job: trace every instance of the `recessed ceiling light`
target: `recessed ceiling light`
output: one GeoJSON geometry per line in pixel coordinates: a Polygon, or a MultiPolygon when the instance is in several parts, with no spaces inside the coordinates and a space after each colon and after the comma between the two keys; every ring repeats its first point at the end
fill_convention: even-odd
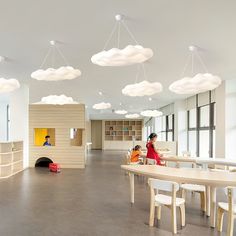
{"type": "Polygon", "coordinates": [[[150,97],[147,99],[150,101],[152,101],[152,98],[150,97]]]}
{"type": "Polygon", "coordinates": [[[98,93],[101,97],[103,94],[100,90],[98,93]]]}

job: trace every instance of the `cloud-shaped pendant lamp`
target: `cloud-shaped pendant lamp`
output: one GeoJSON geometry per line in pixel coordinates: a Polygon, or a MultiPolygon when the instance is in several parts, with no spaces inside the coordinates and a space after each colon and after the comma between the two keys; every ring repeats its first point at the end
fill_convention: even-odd
{"type": "MultiPolygon", "coordinates": [[[[207,72],[205,73],[199,73],[195,75],[189,77],[187,76],[181,79],[174,82],[169,86],[169,90],[177,94],[196,94],[204,92],[215,89],[216,88],[222,83],[221,79],[217,76],[207,72]]],[[[194,60],[194,56],[196,56],[200,62],[204,70],[207,71],[206,67],[198,52],[200,48],[196,46],[189,46],[189,50],[191,53],[192,74],[194,74],[193,69],[194,60]]],[[[189,63],[189,61],[185,67],[185,71],[187,67],[189,63]]]]}
{"type": "Polygon", "coordinates": [[[80,76],[81,75],[81,71],[70,66],[63,66],[56,69],[52,68],[49,68],[45,70],[41,69],[37,70],[31,74],[31,77],[34,79],[38,80],[51,81],[70,80],[74,79],[80,76]]]}
{"type": "Polygon", "coordinates": [[[40,102],[36,103],[39,104],[48,104],[57,105],[74,104],[78,104],[78,102],[75,102],[72,97],[67,97],[67,96],[63,94],[61,95],[51,95],[44,97],[42,97],[40,102]]]}
{"type": "Polygon", "coordinates": [[[100,110],[108,109],[111,108],[111,104],[110,103],[100,102],[102,103],[95,104],[93,105],[93,109],[100,110]]]}
{"type": "Polygon", "coordinates": [[[116,115],[117,114],[124,115],[128,113],[126,110],[115,110],[116,115]]]}
{"type": "Polygon", "coordinates": [[[141,114],[142,116],[149,117],[157,117],[162,115],[163,113],[161,111],[155,110],[144,110],[146,111],[142,111],[141,114]]]}
{"type": "Polygon", "coordinates": [[[153,95],[162,91],[162,85],[158,82],[149,82],[145,80],[139,83],[131,84],[127,85],[122,89],[122,93],[127,96],[135,97],[138,96],[138,97],[145,96],[149,96],[153,95]]]}
{"type": "Polygon", "coordinates": [[[221,84],[221,79],[217,76],[207,73],[203,74],[199,73],[193,77],[186,77],[182,79],[176,81],[169,86],[169,89],[173,92],[177,93],[178,94],[195,94],[204,92],[215,89],[216,88],[221,84]]]}
{"type": "Polygon", "coordinates": [[[128,114],[124,116],[127,118],[130,119],[135,119],[140,117],[140,115],[136,113],[132,114],[128,114]]]}
{"type": "Polygon", "coordinates": [[[31,78],[42,81],[54,81],[71,80],[81,76],[81,71],[78,69],[73,68],[72,66],[68,66],[68,63],[64,56],[59,48],[57,48],[56,42],[52,40],[51,42],[50,40],[51,49],[50,47],[49,51],[45,57],[42,64],[39,69],[31,73],[31,78]],[[53,66],[46,69],[42,69],[43,66],[47,60],[50,54],[52,54],[53,58],[55,58],[55,52],[59,52],[58,53],[63,60],[64,62],[67,66],[63,66],[56,68],[53,66]]]}
{"type": "Polygon", "coordinates": [[[10,79],[0,78],[0,93],[6,93],[11,92],[19,88],[20,88],[20,84],[18,80],[14,79],[10,79]]]}
{"type": "Polygon", "coordinates": [[[124,16],[122,15],[116,15],[116,22],[115,26],[102,51],[92,56],[91,59],[92,63],[93,63],[100,66],[124,66],[142,63],[150,59],[153,55],[153,51],[149,48],[145,48],[138,43],[131,32],[128,27],[124,22],[124,16]],[[123,48],[120,48],[120,30],[121,24],[127,32],[135,43],[134,45],[129,45],[123,48]],[[117,28],[117,33],[118,37],[117,42],[117,46],[108,50],[105,50],[106,47],[115,33],[115,32],[117,28]]]}
{"type": "Polygon", "coordinates": [[[140,45],[128,45],[123,49],[113,48],[109,50],[105,51],[105,50],[93,55],[91,59],[92,63],[102,66],[124,66],[136,64],[144,62],[151,58],[153,55],[153,51],[149,48],[144,48],[140,45]]]}

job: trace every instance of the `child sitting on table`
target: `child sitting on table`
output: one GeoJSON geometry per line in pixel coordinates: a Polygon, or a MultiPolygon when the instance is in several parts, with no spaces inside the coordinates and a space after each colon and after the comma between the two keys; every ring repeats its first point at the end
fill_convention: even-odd
{"type": "Polygon", "coordinates": [[[134,164],[134,163],[139,164],[143,164],[143,163],[140,159],[140,158],[142,154],[141,147],[140,145],[136,145],[133,149],[131,153],[130,162],[134,164]]]}

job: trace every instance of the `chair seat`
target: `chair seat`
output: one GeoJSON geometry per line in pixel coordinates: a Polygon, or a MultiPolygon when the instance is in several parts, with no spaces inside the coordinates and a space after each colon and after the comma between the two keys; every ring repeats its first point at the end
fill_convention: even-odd
{"type": "MultiPolygon", "coordinates": [[[[167,195],[159,194],[158,193],[155,197],[155,204],[158,205],[171,205],[172,203],[172,197],[167,195]]],[[[176,206],[180,206],[180,205],[185,203],[185,199],[181,198],[176,198],[176,206]]]]}
{"type": "MultiPolygon", "coordinates": [[[[219,202],[218,205],[219,207],[226,211],[228,211],[228,203],[223,202],[219,202]]],[[[236,206],[234,206],[233,211],[234,214],[236,214],[236,206]]]]}
{"type": "Polygon", "coordinates": [[[182,184],[181,187],[182,189],[190,191],[203,192],[205,192],[205,186],[201,185],[193,184],[182,184]]]}

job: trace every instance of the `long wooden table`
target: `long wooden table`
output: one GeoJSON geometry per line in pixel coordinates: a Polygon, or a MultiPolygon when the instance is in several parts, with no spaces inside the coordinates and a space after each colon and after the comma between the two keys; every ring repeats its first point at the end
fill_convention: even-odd
{"type": "Polygon", "coordinates": [[[164,156],[160,159],[169,162],[184,162],[198,164],[202,165],[204,169],[207,169],[209,164],[210,165],[212,164],[215,165],[232,166],[236,167],[236,160],[232,159],[216,158],[210,158],[192,157],[172,156],[164,156]]]}
{"type": "Polygon", "coordinates": [[[207,210],[210,217],[211,227],[215,227],[216,215],[216,187],[223,187],[232,186],[236,187],[236,173],[224,172],[214,172],[198,169],[186,169],[166,167],[154,165],[123,165],[120,167],[130,173],[130,189],[131,203],[134,203],[134,174],[138,174],[159,179],[164,180],[174,181],[180,183],[188,183],[204,185],[209,189],[210,193],[208,196],[210,196],[207,202],[208,204],[207,210]]]}

